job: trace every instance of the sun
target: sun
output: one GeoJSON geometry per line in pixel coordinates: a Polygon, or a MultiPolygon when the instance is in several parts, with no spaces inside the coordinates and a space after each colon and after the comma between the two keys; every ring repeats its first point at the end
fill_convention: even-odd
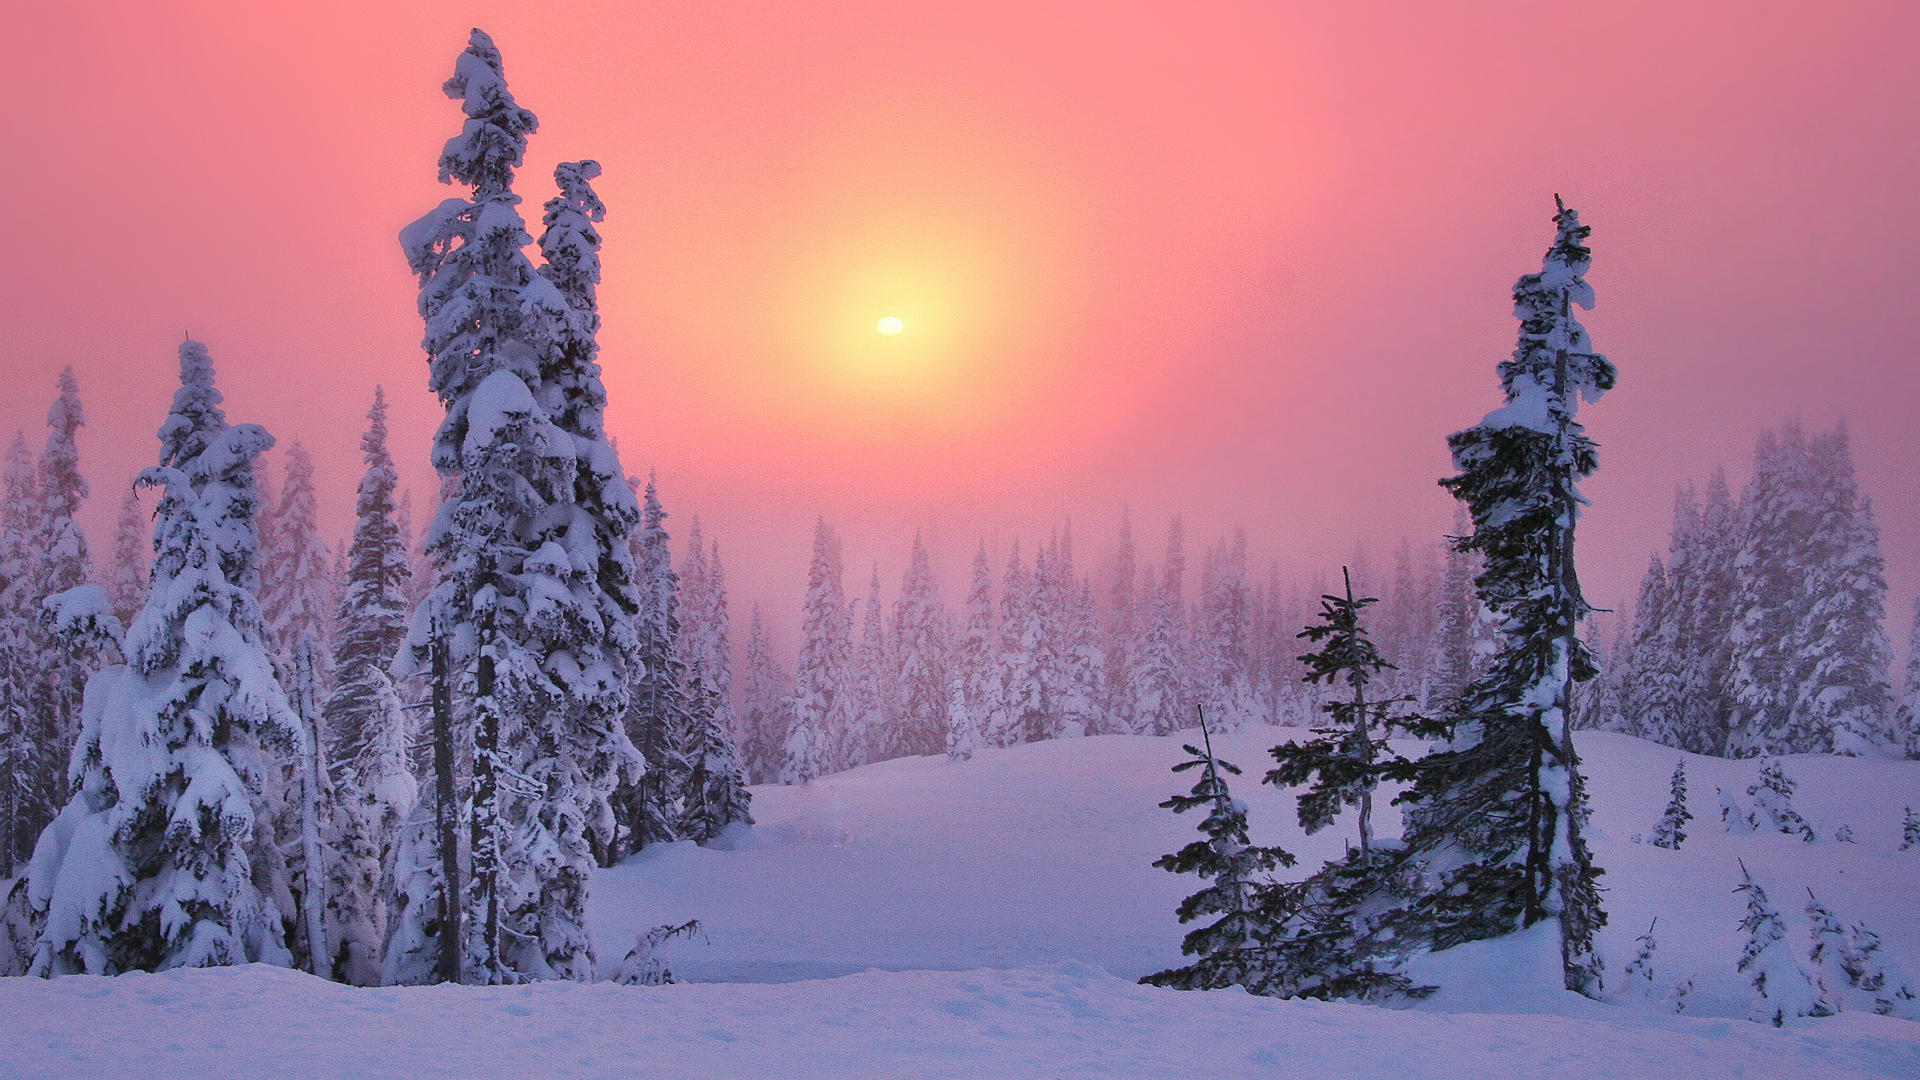
{"type": "Polygon", "coordinates": [[[902,334],[905,328],[903,320],[896,316],[889,315],[879,319],[876,325],[876,329],[881,335],[892,336],[902,334]]]}

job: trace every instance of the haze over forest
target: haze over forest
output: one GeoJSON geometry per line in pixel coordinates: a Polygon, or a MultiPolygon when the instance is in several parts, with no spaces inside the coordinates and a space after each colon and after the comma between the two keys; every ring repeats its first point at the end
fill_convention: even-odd
{"type": "Polygon", "coordinates": [[[892,592],[915,528],[927,528],[944,593],[957,599],[976,538],[1037,540],[1071,516],[1086,566],[1098,572],[1121,505],[1130,505],[1147,560],[1179,511],[1194,549],[1244,524],[1256,579],[1330,576],[1363,543],[1383,570],[1403,536],[1428,542],[1449,525],[1444,436],[1483,414],[1512,339],[1509,286],[1536,263],[1557,190],[1595,227],[1593,339],[1622,368],[1621,386],[1583,418],[1602,446],[1581,558],[1594,603],[1627,610],[1649,552],[1663,546],[1673,486],[1724,464],[1741,484],[1756,431],[1797,413],[1816,430],[1844,415],[1883,533],[1898,641],[1920,576],[1920,446],[1910,436],[1905,237],[1889,224],[1890,196],[1915,167],[1902,6],[1868,3],[1740,18],[1642,3],[1508,18],[1222,4],[1172,24],[1152,11],[1107,10],[1093,25],[1064,9],[832,5],[736,23],[718,12],[582,6],[562,36],[542,16],[490,3],[288,13],[194,4],[18,12],[20,50],[0,72],[9,100],[62,103],[21,110],[0,195],[15,211],[16,259],[4,273],[9,339],[0,432],[38,440],[59,369],[74,365],[89,414],[80,453],[95,492],[82,520],[102,545],[123,484],[149,460],[183,330],[215,348],[231,413],[315,454],[327,539],[347,533],[362,414],[376,382],[393,398],[395,457],[418,503],[435,491],[425,452],[436,419],[397,230],[440,197],[431,152],[444,138],[444,45],[480,22],[511,48],[515,90],[544,120],[525,174],[589,153],[605,165],[604,352],[613,432],[630,469],[657,467],[677,540],[695,515],[725,550],[736,604],[762,600],[774,632],[792,647],[813,519],[822,514],[844,535],[853,580],[875,559],[892,592]],[[908,323],[897,340],[872,332],[886,313],[908,323]]]}

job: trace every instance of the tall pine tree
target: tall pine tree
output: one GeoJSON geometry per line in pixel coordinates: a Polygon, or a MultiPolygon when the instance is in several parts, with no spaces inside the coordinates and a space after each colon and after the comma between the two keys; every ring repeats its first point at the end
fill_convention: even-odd
{"type": "Polygon", "coordinates": [[[1565,987],[1596,998],[1601,991],[1601,965],[1593,939],[1605,918],[1590,852],[1584,838],[1585,792],[1569,728],[1572,687],[1596,674],[1576,628],[1589,611],[1574,566],[1575,523],[1584,503],[1577,484],[1597,468],[1597,448],[1575,417],[1580,401],[1593,401],[1615,384],[1615,367],[1592,348],[1572,308],[1593,306],[1593,291],[1583,277],[1590,263],[1589,229],[1557,199],[1556,235],[1539,273],[1522,276],[1514,290],[1515,313],[1521,325],[1518,347],[1498,368],[1506,402],[1477,425],[1448,438],[1459,474],[1442,482],[1469,509],[1475,532],[1459,543],[1485,560],[1476,584],[1482,603],[1501,620],[1501,655],[1465,691],[1453,716],[1457,730],[1451,746],[1424,761],[1406,811],[1406,857],[1437,867],[1441,882],[1414,902],[1415,914],[1434,948],[1505,934],[1546,921],[1557,923],[1565,987]]]}

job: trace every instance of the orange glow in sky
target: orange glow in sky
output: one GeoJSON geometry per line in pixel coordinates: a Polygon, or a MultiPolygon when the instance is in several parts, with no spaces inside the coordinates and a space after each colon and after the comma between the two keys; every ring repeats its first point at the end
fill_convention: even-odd
{"type": "Polygon", "coordinates": [[[1332,572],[1364,541],[1384,564],[1400,536],[1435,537],[1450,522],[1443,437],[1493,407],[1494,369],[1515,338],[1506,290],[1544,251],[1556,191],[1594,225],[1595,342],[1620,365],[1621,388],[1583,416],[1604,448],[1583,543],[1594,602],[1623,608],[1666,523],[1673,486],[1724,462],[1741,482],[1755,431],[1796,411],[1817,427],[1844,413],[1883,527],[1899,619],[1920,575],[1920,449],[1909,416],[1920,389],[1906,313],[1913,308],[1906,208],[1917,193],[1913,5],[1442,4],[859,2],[764,4],[340,2],[318,6],[188,2],[36,5],[12,13],[0,67],[10,118],[0,204],[9,207],[0,434],[38,427],[60,367],[75,365],[90,418],[81,453],[94,483],[93,540],[103,547],[119,490],[152,455],[182,330],[210,343],[231,415],[313,450],[334,537],[347,531],[362,414],[377,382],[395,399],[395,452],[417,501],[434,490],[425,455],[435,417],[398,230],[445,196],[434,163],[459,114],[438,89],[474,24],[500,44],[514,94],[542,120],[518,186],[535,230],[554,162],[592,156],[604,165],[603,351],[613,431],[631,471],[656,467],[678,531],[697,513],[725,550],[738,606],[763,597],[776,624],[796,609],[815,514],[842,527],[854,581],[873,559],[894,579],[915,528],[928,529],[951,602],[976,539],[1038,535],[1071,515],[1095,566],[1121,504],[1131,504],[1149,561],[1176,510],[1196,548],[1239,523],[1289,580],[1332,572]]]}

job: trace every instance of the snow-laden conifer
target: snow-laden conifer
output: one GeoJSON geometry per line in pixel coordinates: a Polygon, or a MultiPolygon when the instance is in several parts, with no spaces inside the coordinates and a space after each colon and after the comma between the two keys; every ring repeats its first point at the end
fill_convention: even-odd
{"type": "Polygon", "coordinates": [[[1670,779],[1670,800],[1651,834],[1650,841],[1654,846],[1678,851],[1686,839],[1685,823],[1694,817],[1687,808],[1687,789],[1684,758],[1676,764],[1670,779]]]}
{"type": "Polygon", "coordinates": [[[147,567],[150,537],[137,489],[130,485],[125,493],[118,513],[105,586],[116,615],[127,626],[139,609],[147,590],[147,567]]]}
{"type": "Polygon", "coordinates": [[[1681,723],[1676,731],[1676,747],[1695,753],[1725,755],[1731,735],[1731,707],[1728,695],[1737,584],[1736,567],[1743,536],[1743,511],[1731,493],[1724,470],[1714,471],[1708,481],[1698,524],[1688,541],[1689,592],[1684,598],[1686,652],[1682,657],[1681,723]]]}
{"type": "Polygon", "coordinates": [[[1182,943],[1182,953],[1196,958],[1191,965],[1147,975],[1142,983],[1181,989],[1215,989],[1236,985],[1258,990],[1264,983],[1266,954],[1263,894],[1274,886],[1258,877],[1278,867],[1293,865],[1295,857],[1281,849],[1250,844],[1244,803],[1232,797],[1226,777],[1242,771],[1214,754],[1206,724],[1202,721],[1203,747],[1182,746],[1189,757],[1172,767],[1176,773],[1199,769],[1199,777],[1188,795],[1174,795],[1159,805],[1181,813],[1202,808],[1207,814],[1198,827],[1204,837],[1156,860],[1154,865],[1175,873],[1193,873],[1209,884],[1180,903],[1176,914],[1182,925],[1211,915],[1217,918],[1187,933],[1182,943]]]}
{"type": "MultiPolygon", "coordinates": [[[[963,702],[971,732],[970,741],[978,746],[988,745],[988,730],[999,699],[995,647],[996,640],[990,567],[986,547],[983,540],[977,548],[971,567],[970,583],[964,606],[963,619],[954,647],[951,667],[955,685],[960,688],[956,708],[963,702]]],[[[949,723],[958,722],[957,712],[949,723]]]]}
{"type": "Polygon", "coordinates": [[[894,610],[892,652],[897,673],[896,722],[890,729],[884,757],[935,754],[947,749],[952,626],[950,617],[933,576],[929,555],[917,530],[894,610]]]}
{"type": "Polygon", "coordinates": [[[649,844],[679,840],[680,802],[691,766],[686,749],[694,722],[687,695],[688,675],[680,652],[679,577],[672,563],[664,509],[655,478],[650,476],[644,490],[641,526],[632,535],[632,558],[639,584],[639,612],[634,624],[637,646],[626,723],[627,735],[646,763],[645,772],[623,786],[619,809],[624,837],[622,853],[632,853],[649,844]]]}
{"type": "Polygon", "coordinates": [[[337,616],[333,660],[336,687],[322,707],[332,802],[328,812],[329,886],[326,893],[328,941],[337,978],[360,986],[380,982],[387,902],[381,884],[402,823],[417,798],[408,750],[412,730],[387,672],[405,639],[411,562],[395,516],[397,475],[388,449],[385,393],[376,387],[361,448],[366,469],[358,486],[354,532],[346,549],[347,572],[337,616]]]}
{"type": "Polygon", "coordinates": [[[850,705],[844,726],[837,729],[838,745],[835,757],[841,767],[851,767],[877,760],[889,741],[889,730],[894,725],[897,712],[893,663],[888,640],[877,565],[871,575],[868,597],[864,602],[860,639],[855,649],[845,692],[850,705]]]}
{"type": "Polygon", "coordinates": [[[1129,688],[1138,620],[1136,551],[1129,507],[1122,505],[1117,535],[1105,630],[1105,702],[1106,730],[1118,733],[1130,733],[1135,730],[1129,688]]]}
{"type": "Polygon", "coordinates": [[[384,391],[377,388],[360,445],[366,469],[358,486],[354,531],[348,547],[348,577],[338,617],[333,660],[337,684],[324,709],[335,770],[343,776],[372,744],[389,739],[386,729],[400,720],[388,712],[387,696],[393,690],[385,675],[406,637],[407,593],[413,568],[395,518],[397,474],[387,446],[387,408],[384,391]]]}
{"type": "Polygon", "coordinates": [[[839,540],[822,519],[816,521],[807,587],[803,603],[802,642],[795,674],[790,721],[783,743],[783,759],[778,779],[783,784],[806,783],[833,770],[834,734],[849,704],[844,700],[851,661],[851,615],[843,593],[839,540]]]}
{"type": "Polygon", "coordinates": [[[1875,1013],[1910,1020],[1920,1020],[1920,984],[1910,979],[1901,966],[1885,952],[1880,936],[1859,922],[1848,927],[1847,946],[1842,958],[1844,970],[1857,996],[1865,998],[1875,1013]]]}
{"type": "Polygon", "coordinates": [[[690,723],[681,752],[688,764],[677,832],[704,845],[733,823],[751,823],[750,799],[733,732],[729,627],[724,575],[717,543],[707,553],[696,518],[688,538],[688,555],[683,559],[681,621],[690,723]]]}
{"type": "MultiPolygon", "coordinates": [[[[555,759],[565,774],[547,782],[550,792],[568,804],[554,804],[546,813],[567,824],[569,863],[549,902],[571,905],[581,895],[592,864],[571,839],[574,828],[583,831],[587,852],[602,857],[612,850],[617,830],[615,796],[620,784],[644,766],[623,722],[632,686],[640,587],[631,540],[642,514],[615,446],[603,428],[607,396],[598,359],[600,243],[597,227],[606,209],[592,185],[602,169],[591,160],[563,162],[554,167],[557,194],[544,205],[540,274],[563,304],[535,287],[528,294],[543,309],[539,401],[557,427],[571,437],[574,462],[572,489],[558,493],[543,539],[565,554],[567,601],[550,613],[549,649],[558,662],[549,665],[561,705],[552,715],[550,740],[562,750],[555,759]]],[[[715,706],[718,722],[726,724],[726,673],[723,667],[711,676],[721,695],[715,706]]],[[[724,653],[725,626],[717,628],[724,653]]]]}
{"type": "MultiPolygon", "coordinates": [[[[508,92],[498,49],[477,29],[443,89],[461,104],[467,123],[441,154],[441,178],[470,188],[470,197],[447,200],[401,233],[402,244],[420,283],[430,386],[448,410],[432,454],[447,491],[427,540],[439,577],[414,619],[406,652],[416,671],[442,646],[459,713],[460,743],[472,746],[469,819],[462,978],[475,983],[592,975],[592,957],[583,909],[593,858],[592,820],[619,776],[638,766],[616,720],[626,706],[627,617],[619,520],[637,520],[638,511],[609,443],[597,436],[597,374],[590,352],[591,330],[571,267],[556,280],[537,274],[523,252],[529,240],[511,184],[536,121],[508,92]]],[[[562,199],[583,204],[586,196],[563,190],[562,199]]]]}
{"type": "Polygon", "coordinates": [[[1627,994],[1649,1001],[1653,1000],[1656,993],[1654,964],[1653,960],[1657,947],[1654,931],[1657,924],[1656,918],[1649,926],[1646,932],[1638,937],[1635,942],[1636,949],[1634,957],[1627,965],[1624,972],[1627,994]]]}
{"type": "Polygon", "coordinates": [[[1794,669],[1795,693],[1791,709],[1800,722],[1825,731],[1824,749],[1852,756],[1905,753],[1894,727],[1892,694],[1887,682],[1893,655],[1885,626],[1886,580],[1871,500],[1861,497],[1856,486],[1845,424],[1812,440],[1809,447],[1814,494],[1813,577],[1801,584],[1809,596],[1801,651],[1794,669]]]}
{"type": "Polygon", "coordinates": [[[1378,602],[1374,597],[1355,597],[1350,573],[1343,567],[1344,593],[1323,596],[1320,619],[1298,635],[1319,648],[1302,656],[1308,683],[1325,685],[1329,693],[1322,708],[1329,722],[1314,730],[1312,739],[1275,745],[1270,752],[1277,765],[1264,776],[1264,782],[1287,787],[1310,786],[1297,797],[1297,814],[1302,829],[1310,835],[1332,824],[1342,811],[1357,806],[1358,857],[1366,862],[1374,850],[1373,795],[1384,779],[1407,777],[1411,763],[1390,750],[1384,741],[1395,730],[1425,730],[1427,726],[1420,717],[1395,714],[1404,701],[1377,694],[1371,701],[1368,692],[1391,666],[1380,654],[1361,618],[1367,607],[1378,602]]]}
{"type": "Polygon", "coordinates": [[[1908,806],[1903,809],[1902,838],[1899,848],[1901,852],[1920,846],[1920,815],[1912,806],[1908,806]]]}
{"type": "Polygon", "coordinates": [[[1043,666],[1044,628],[1041,621],[1040,560],[1037,555],[1034,573],[1028,573],[1018,539],[1010,549],[1003,576],[996,648],[999,692],[995,715],[988,728],[991,745],[1006,746],[1030,741],[1044,726],[1047,709],[1045,671],[1043,666]]]}
{"type": "Polygon", "coordinates": [[[1747,831],[1796,835],[1809,842],[1818,839],[1815,830],[1793,806],[1792,799],[1796,784],[1776,759],[1766,759],[1761,762],[1759,777],[1745,790],[1749,801],[1743,815],[1747,831]]]}
{"type": "Polygon", "coordinates": [[[1137,648],[1130,678],[1131,711],[1136,733],[1165,736],[1181,728],[1186,720],[1181,703],[1182,689],[1179,668],[1178,645],[1179,623],[1175,610],[1176,598],[1165,586],[1156,587],[1153,568],[1147,567],[1143,576],[1144,594],[1149,598],[1142,618],[1143,636],[1137,648]]]}
{"type": "MultiPolygon", "coordinates": [[[[0,870],[9,878],[30,853],[37,833],[34,791],[36,768],[47,755],[59,756],[56,748],[38,744],[32,693],[36,680],[31,643],[41,599],[37,591],[38,499],[33,459],[23,434],[14,439],[6,456],[0,506],[0,870]]],[[[22,944],[30,951],[30,938],[22,944]]]]}
{"type": "Polygon", "coordinates": [[[751,611],[742,680],[738,683],[739,697],[735,711],[739,726],[738,738],[745,775],[751,783],[770,783],[778,780],[787,728],[791,713],[787,675],[774,656],[771,642],[759,605],[755,602],[751,611]]]}
{"type": "Polygon", "coordinates": [[[1741,862],[1743,883],[1733,891],[1745,893],[1747,910],[1739,928],[1748,936],[1736,969],[1748,977],[1755,993],[1747,1019],[1783,1027],[1788,1018],[1833,1015],[1835,1008],[1800,965],[1787,941],[1787,929],[1777,910],[1771,907],[1764,890],[1741,862]]]}
{"type": "MultiPolygon", "coordinates": [[[[91,576],[91,555],[86,535],[77,518],[90,491],[80,469],[76,435],[86,422],[72,368],[64,369],[57,380],[58,393],[47,414],[47,437],[37,464],[38,506],[34,516],[33,562],[29,596],[35,616],[45,599],[87,584],[91,576]]],[[[25,628],[30,668],[26,685],[29,733],[34,743],[25,825],[37,833],[71,796],[65,756],[73,746],[81,723],[81,702],[88,675],[100,665],[101,656],[91,642],[64,639],[46,620],[35,617],[25,628]]]]}
{"type": "MultiPolygon", "coordinates": [[[[1449,543],[1444,561],[1439,593],[1435,650],[1435,674],[1428,698],[1429,706],[1437,711],[1448,711],[1478,673],[1475,653],[1481,607],[1473,588],[1474,562],[1471,553],[1456,543],[1449,543]]],[[[1451,537],[1470,536],[1471,522],[1464,508],[1456,508],[1451,537]]]]}
{"type": "Polygon", "coordinates": [[[1212,725],[1223,731],[1236,730],[1255,718],[1257,709],[1248,662],[1251,604],[1246,575],[1246,540],[1244,531],[1237,532],[1232,543],[1221,543],[1212,548],[1204,565],[1199,621],[1196,630],[1199,656],[1198,689],[1212,725]]]}
{"type": "MultiPolygon", "coordinates": [[[[270,540],[262,545],[260,601],[278,671],[290,673],[293,653],[302,637],[311,636],[323,650],[330,650],[335,604],[330,596],[334,556],[319,535],[318,506],[311,455],[297,440],[288,448],[270,540]]],[[[316,675],[322,698],[330,692],[333,680],[331,652],[318,653],[316,675]]]]}
{"type": "Polygon", "coordinates": [[[273,442],[257,425],[227,426],[205,346],[188,340],[180,349],[181,386],[160,429],[160,464],[141,473],[140,483],[163,491],[155,517],[155,557],[147,602],[126,631],[122,651],[128,662],[100,670],[88,682],[79,740],[72,757],[73,797],[39,839],[28,874],[29,895],[42,927],[32,964],[37,974],[100,973],[289,960],[279,923],[255,883],[252,843],[261,792],[255,739],[297,749],[301,729],[266,657],[263,624],[253,592],[256,561],[254,459],[273,442]]]}
{"type": "Polygon", "coordinates": [[[1558,922],[1566,986],[1591,997],[1600,994],[1601,968],[1593,937],[1604,921],[1592,859],[1583,835],[1586,813],[1584,784],[1568,728],[1572,686],[1596,674],[1575,629],[1589,612],[1573,561],[1575,524],[1584,502],[1577,483],[1597,468],[1597,446],[1575,418],[1580,401],[1594,401],[1616,381],[1613,365],[1594,351],[1572,308],[1592,306],[1593,293],[1583,276],[1590,262],[1589,229],[1563,204],[1555,215],[1556,235],[1539,273],[1522,276],[1514,290],[1515,313],[1521,324],[1518,347],[1498,368],[1506,402],[1474,427],[1449,437],[1458,475],[1442,482],[1470,511],[1475,531],[1459,544],[1485,558],[1477,586],[1482,603],[1503,621],[1501,654],[1465,692],[1453,716],[1459,724],[1452,746],[1424,761],[1406,812],[1407,860],[1435,865],[1440,881],[1412,904],[1419,932],[1435,949],[1504,934],[1547,920],[1558,922]]]}

